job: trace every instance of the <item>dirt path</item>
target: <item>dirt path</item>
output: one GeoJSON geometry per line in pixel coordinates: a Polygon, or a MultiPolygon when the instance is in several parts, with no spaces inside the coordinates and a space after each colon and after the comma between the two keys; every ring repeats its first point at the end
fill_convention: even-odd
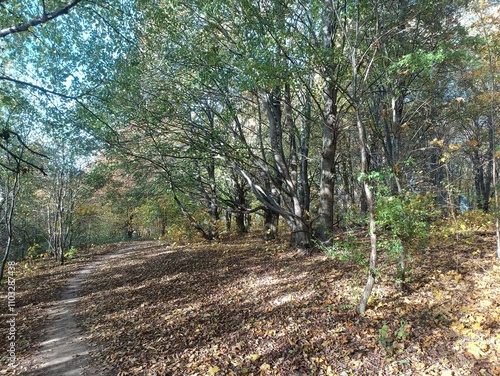
{"type": "Polygon", "coordinates": [[[124,254],[150,244],[150,242],[142,242],[124,246],[112,254],[103,256],[89,264],[79,271],[70,279],[59,300],[49,309],[47,320],[42,333],[42,341],[35,356],[29,360],[28,371],[21,374],[28,376],[110,376],[115,374],[103,365],[96,364],[91,354],[91,347],[85,339],[85,335],[77,325],[74,315],[77,303],[79,299],[78,294],[80,287],[85,280],[100,264],[110,262],[115,258],[122,257],[124,254]]]}

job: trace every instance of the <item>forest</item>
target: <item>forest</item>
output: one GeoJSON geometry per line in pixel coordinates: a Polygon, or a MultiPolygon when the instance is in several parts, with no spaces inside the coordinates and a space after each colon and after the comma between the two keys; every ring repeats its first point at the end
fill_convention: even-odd
{"type": "MultiPolygon", "coordinates": [[[[447,289],[475,278],[466,297],[451,294],[451,300],[472,300],[487,311],[472,330],[483,330],[481,341],[463,343],[469,363],[464,374],[498,375],[497,358],[500,348],[498,291],[500,251],[498,161],[500,155],[498,117],[500,100],[498,62],[500,47],[500,4],[495,0],[161,0],[69,0],[0,0],[0,278],[7,294],[9,264],[16,261],[28,302],[40,288],[51,297],[79,264],[136,241],[136,268],[151,258],[187,271],[185,281],[171,291],[202,295],[230,293],[247,269],[256,292],[270,279],[287,274],[288,317],[314,316],[322,305],[318,326],[330,326],[334,316],[345,321],[342,329],[331,329],[345,348],[355,336],[370,337],[385,356],[395,357],[399,372],[386,367],[382,374],[419,374],[458,375],[464,359],[430,371],[434,361],[396,358],[408,351],[412,320],[429,324],[424,316],[388,321],[401,300],[421,311],[423,293],[434,294],[434,278],[446,278],[447,289]],[[315,297],[307,311],[294,297],[298,290],[315,297]],[[324,298],[337,287],[342,286],[343,296],[324,298]],[[497,282],[482,286],[480,278],[497,282]],[[419,291],[417,303],[408,297],[419,291]],[[164,254],[170,248],[176,257],[164,254]]],[[[313,339],[303,350],[274,357],[255,352],[238,360],[203,364],[203,352],[198,348],[188,363],[160,361],[142,367],[139,360],[119,368],[117,350],[105,359],[124,375],[216,374],[351,375],[330,363],[335,350],[306,358],[313,339]],[[302,353],[308,362],[292,366],[285,361],[302,353]]],[[[343,370],[358,369],[354,374],[371,374],[387,365],[379,358],[374,369],[362,367],[363,356],[372,346],[358,342],[358,359],[348,352],[343,370]]],[[[144,272],[161,285],[176,273],[175,267],[152,265],[144,272]]],[[[122,259],[121,272],[130,287],[148,282],[122,259]]],[[[204,313],[198,323],[217,317],[219,327],[235,325],[219,311],[204,313]]],[[[440,325],[467,327],[451,311],[437,319],[440,325]]],[[[103,316],[95,306],[79,324],[88,331],[98,324],[88,318],[103,316]]],[[[237,353],[250,345],[236,341],[220,352],[237,353]]],[[[97,272],[94,286],[84,286],[88,294],[107,283],[97,272]]],[[[266,322],[255,301],[248,308],[261,323],[266,322]]],[[[264,335],[273,339],[280,330],[262,325],[264,335]]],[[[318,330],[315,326],[297,332],[300,339],[318,330]]],[[[433,334],[416,331],[412,334],[420,339],[433,334]]],[[[263,299],[263,307],[273,310],[272,301],[263,299]]],[[[132,298],[147,304],[147,295],[132,298]]],[[[331,341],[322,337],[315,345],[331,341]]]]}

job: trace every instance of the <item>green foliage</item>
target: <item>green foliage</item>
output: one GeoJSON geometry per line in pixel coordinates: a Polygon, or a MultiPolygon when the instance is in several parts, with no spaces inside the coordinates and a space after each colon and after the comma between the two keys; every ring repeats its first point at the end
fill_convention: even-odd
{"type": "Polygon", "coordinates": [[[433,209],[434,196],[430,194],[421,195],[407,192],[399,195],[390,196],[378,195],[376,202],[377,225],[382,229],[386,236],[384,240],[385,244],[397,254],[402,247],[420,245],[427,239],[428,233],[428,223],[431,217],[431,213],[433,209]]]}
{"type": "Polygon", "coordinates": [[[69,260],[73,259],[77,254],[78,253],[78,249],[73,246],[64,254],[64,257],[69,260]]]}
{"type": "Polygon", "coordinates": [[[392,340],[390,337],[390,329],[389,327],[385,322],[379,330],[379,334],[377,338],[377,342],[383,347],[385,348],[389,347],[392,342],[392,340]]]}
{"type": "Polygon", "coordinates": [[[399,344],[403,342],[409,337],[411,327],[409,323],[403,320],[401,320],[395,324],[397,325],[395,329],[391,329],[391,326],[385,323],[379,328],[378,333],[377,342],[385,349],[390,353],[396,349],[401,349],[405,347],[399,344]]]}
{"type": "MultiPolygon", "coordinates": [[[[379,247],[388,251],[389,260],[393,262],[399,262],[396,276],[391,278],[397,283],[402,286],[411,279],[406,274],[410,270],[405,263],[409,249],[422,247],[427,242],[429,231],[429,224],[434,206],[434,196],[430,194],[418,194],[408,191],[393,195],[389,187],[390,181],[397,179],[393,171],[376,171],[365,177],[371,180],[377,191],[375,206],[376,223],[380,233],[377,240],[379,247]]],[[[408,160],[407,164],[413,162],[408,160]]]]}
{"type": "Polygon", "coordinates": [[[40,244],[36,243],[27,248],[27,258],[29,259],[33,259],[38,258],[43,256],[43,252],[41,252],[41,248],[40,244]]]}
{"type": "Polygon", "coordinates": [[[406,340],[408,335],[409,335],[409,331],[410,325],[404,320],[400,322],[400,326],[398,328],[394,333],[394,335],[397,340],[402,341],[406,340]]]}
{"type": "Polygon", "coordinates": [[[398,267],[396,276],[391,278],[398,284],[402,286],[411,280],[407,273],[411,270],[406,264],[406,257],[410,248],[420,248],[426,243],[429,231],[428,218],[433,206],[433,196],[429,194],[424,195],[406,193],[396,196],[378,196],[376,203],[377,223],[383,232],[378,238],[379,247],[386,249],[388,251],[390,260],[394,262],[399,260],[400,263],[398,267]]]}
{"type": "Polygon", "coordinates": [[[365,250],[361,247],[361,243],[358,237],[355,234],[348,232],[345,240],[335,240],[332,246],[324,248],[325,253],[329,255],[330,257],[335,258],[342,262],[350,263],[364,267],[366,267],[368,263],[365,250]]]}
{"type": "Polygon", "coordinates": [[[460,214],[457,218],[457,222],[461,230],[473,232],[484,230],[490,227],[494,224],[494,218],[492,214],[483,212],[482,210],[473,210],[460,214]]]}
{"type": "Polygon", "coordinates": [[[162,238],[162,240],[166,240],[170,243],[182,244],[188,240],[197,239],[199,234],[193,229],[193,227],[186,223],[185,224],[175,223],[170,225],[167,229],[166,234],[162,238]]]}
{"type": "MultiPolygon", "coordinates": [[[[378,241],[378,246],[388,251],[389,259],[393,262],[398,262],[405,253],[405,249],[400,239],[395,236],[391,237],[387,237],[381,236],[378,241]]],[[[395,283],[399,285],[407,283],[411,281],[410,277],[406,274],[412,270],[408,267],[403,267],[399,266],[397,270],[396,276],[390,276],[389,279],[395,283]]]]}
{"type": "Polygon", "coordinates": [[[429,71],[438,63],[442,63],[445,58],[445,51],[441,48],[436,51],[432,51],[428,52],[421,49],[418,49],[407,54],[402,57],[389,68],[389,71],[393,74],[407,74],[419,72],[419,73],[423,72],[429,74],[429,71]]]}
{"type": "MultiPolygon", "coordinates": [[[[193,235],[190,225],[220,234],[219,224],[207,214],[207,207],[233,208],[234,190],[231,169],[244,171],[259,186],[267,190],[266,184],[279,191],[282,178],[274,179],[268,134],[269,124],[259,95],[272,90],[281,93],[275,98],[280,107],[282,153],[288,160],[291,180],[298,180],[297,155],[304,153],[304,161],[320,161],[321,139],[320,125],[326,106],[324,93],[333,99],[339,121],[338,160],[349,159],[356,151],[356,136],[348,125],[352,120],[351,94],[358,90],[373,154],[378,155],[394,141],[395,159],[426,149],[425,158],[435,151],[426,148],[429,113],[422,111],[434,102],[432,117],[442,119],[446,108],[456,109],[453,90],[463,91],[442,68],[464,36],[455,30],[452,16],[459,5],[443,1],[417,2],[408,7],[401,3],[360,1],[332,4],[329,10],[320,2],[247,2],[190,0],[158,2],[120,2],[97,9],[100,2],[79,6],[58,20],[2,40],[3,74],[33,84],[23,86],[1,79],[2,128],[15,130],[25,139],[17,124],[25,124],[32,138],[66,140],[53,143],[51,161],[43,164],[53,174],[68,164],[66,149],[74,166],[66,173],[63,187],[70,185],[76,201],[64,205],[76,208],[70,220],[74,244],[98,240],[122,240],[127,222],[141,235],[179,240],[193,235]],[[380,89],[373,93],[351,86],[349,43],[363,56],[357,68],[368,86],[380,89]],[[100,144],[115,146],[96,157],[85,146],[100,144]],[[326,18],[336,19],[329,36],[321,35],[326,18]],[[312,123],[311,145],[306,145],[304,125],[312,123]],[[331,80],[337,94],[326,93],[323,85],[331,80]],[[99,165],[91,171],[77,165],[89,162],[99,165]],[[391,130],[384,138],[397,137],[397,141],[384,140],[382,124],[391,130]],[[119,166],[117,148],[127,155],[119,166]],[[186,213],[193,218],[184,222],[186,213]],[[297,153],[299,142],[304,149],[297,153]]],[[[384,187],[396,178],[392,172],[379,171],[359,176],[361,180],[368,179],[376,194],[377,225],[382,234],[379,244],[395,260],[408,249],[425,241],[432,196],[405,192],[396,195],[384,187]]],[[[46,179],[29,190],[17,208],[19,218],[17,228],[24,229],[19,241],[24,246],[43,241],[46,229],[44,212],[56,185],[46,179]]],[[[345,176],[335,175],[337,197],[351,196],[343,211],[354,209],[352,217],[345,216],[345,223],[363,223],[363,214],[358,213],[360,188],[352,179],[352,166],[345,166],[345,176]]],[[[46,3],[13,1],[2,3],[6,12],[0,18],[5,27],[32,19],[46,3]]],[[[337,241],[328,251],[339,260],[366,266],[366,254],[356,237],[348,234],[346,239],[337,241]]],[[[319,163],[313,163],[301,181],[311,181],[309,218],[315,218],[319,163]]],[[[459,129],[451,119],[441,122],[432,131],[446,139],[448,130],[459,129]]],[[[300,186],[279,193],[281,209],[293,206],[290,193],[300,186]]],[[[13,168],[11,154],[3,153],[2,167],[13,168]]],[[[251,191],[244,189],[242,206],[249,207],[251,191]]],[[[466,218],[458,226],[464,230],[477,227],[466,218]]],[[[61,2],[46,4],[48,13],[60,9],[61,2]]],[[[21,144],[13,148],[16,138],[9,138],[11,151],[22,151],[21,144]]],[[[453,61],[453,66],[462,69],[457,56],[453,61]]],[[[460,93],[466,103],[473,98],[460,93]]],[[[424,176],[429,170],[414,173],[424,176]]]]}
{"type": "Polygon", "coordinates": [[[474,232],[487,230],[488,229],[492,229],[494,225],[494,218],[492,214],[479,210],[470,210],[472,211],[465,212],[456,216],[456,221],[452,220],[452,218],[447,218],[436,222],[432,228],[432,235],[444,238],[453,237],[459,234],[465,236],[471,236],[474,232]]]}

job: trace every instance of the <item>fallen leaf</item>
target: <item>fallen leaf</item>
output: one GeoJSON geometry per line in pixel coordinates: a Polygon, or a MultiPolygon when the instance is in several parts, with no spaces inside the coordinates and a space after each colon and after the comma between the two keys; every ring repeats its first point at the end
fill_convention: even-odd
{"type": "Polygon", "coordinates": [[[404,350],[405,346],[404,343],[398,342],[394,342],[392,346],[393,346],[394,349],[400,350],[404,350]]]}
{"type": "Polygon", "coordinates": [[[208,369],[208,375],[212,376],[218,373],[219,371],[220,373],[220,368],[217,366],[213,366],[208,369]]]}
{"type": "Polygon", "coordinates": [[[259,360],[261,356],[258,354],[250,354],[249,357],[252,362],[254,362],[258,360],[258,358],[259,360]]]}
{"type": "Polygon", "coordinates": [[[470,354],[477,360],[481,359],[485,354],[481,349],[478,344],[474,342],[471,342],[467,344],[466,348],[468,353],[470,354]]]}
{"type": "Polygon", "coordinates": [[[266,373],[270,370],[271,366],[267,363],[263,363],[260,367],[260,374],[262,375],[266,373]]]}
{"type": "Polygon", "coordinates": [[[420,371],[424,369],[425,367],[425,363],[419,362],[413,362],[412,365],[417,371],[420,371]]]}

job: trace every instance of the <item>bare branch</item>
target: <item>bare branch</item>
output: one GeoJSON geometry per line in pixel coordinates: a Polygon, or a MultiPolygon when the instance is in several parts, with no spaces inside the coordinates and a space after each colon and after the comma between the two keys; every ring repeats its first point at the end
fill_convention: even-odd
{"type": "Polygon", "coordinates": [[[16,84],[33,88],[44,93],[45,94],[50,94],[58,96],[67,99],[75,100],[79,99],[82,95],[78,96],[72,96],[57,92],[57,91],[50,90],[41,86],[31,83],[24,81],[19,80],[6,76],[0,76],[0,81],[3,80],[11,82],[16,84]]]}
{"type": "Polygon", "coordinates": [[[28,31],[31,28],[48,22],[60,16],[67,14],[74,7],[84,0],[72,0],[63,7],[53,12],[47,13],[42,15],[42,16],[17,25],[0,30],[0,38],[2,38],[12,34],[28,31]]]}
{"type": "MultiPolygon", "coordinates": [[[[0,149],[4,150],[7,154],[8,154],[16,161],[17,165],[14,169],[14,167],[10,167],[0,162],[0,166],[12,172],[19,172],[21,164],[23,163],[30,167],[31,167],[40,172],[45,176],[47,175],[43,167],[34,164],[22,157],[22,155],[15,154],[15,153],[0,143],[0,149]]],[[[35,152],[30,149],[27,149],[31,152],[35,153],[35,154],[43,157],[48,158],[42,154],[35,152]]]]}
{"type": "Polygon", "coordinates": [[[18,133],[11,130],[4,130],[4,132],[7,132],[11,134],[15,135],[20,144],[31,153],[44,158],[49,159],[49,157],[36,151],[32,149],[23,141],[21,137],[18,133]]]}

